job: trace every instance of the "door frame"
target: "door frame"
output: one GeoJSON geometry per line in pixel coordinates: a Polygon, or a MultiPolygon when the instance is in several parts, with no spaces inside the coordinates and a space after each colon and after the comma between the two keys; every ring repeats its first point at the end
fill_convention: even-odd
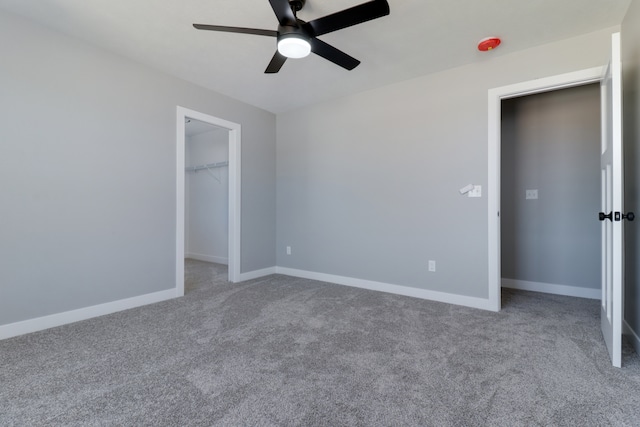
{"type": "Polygon", "coordinates": [[[186,145],[185,122],[188,118],[198,120],[227,130],[229,150],[228,203],[228,281],[233,282],[240,282],[240,275],[241,253],[240,249],[241,237],[241,125],[197,111],[177,106],[176,111],[176,238],[175,290],[177,296],[184,296],[184,259],[185,249],[184,245],[185,233],[185,151],[186,145]]]}
{"type": "Polygon", "coordinates": [[[599,82],[603,79],[605,67],[600,66],[577,71],[528,81],[500,87],[489,89],[488,94],[488,189],[487,193],[488,215],[488,301],[489,309],[496,312],[501,310],[501,256],[500,252],[501,238],[500,212],[501,144],[501,100],[578,86],[599,82]]]}

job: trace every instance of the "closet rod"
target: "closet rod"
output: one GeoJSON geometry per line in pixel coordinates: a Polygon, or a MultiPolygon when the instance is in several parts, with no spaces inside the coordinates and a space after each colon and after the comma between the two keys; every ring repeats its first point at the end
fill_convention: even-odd
{"type": "Polygon", "coordinates": [[[187,167],[186,166],[185,171],[198,172],[196,171],[202,170],[216,168],[228,166],[229,162],[228,161],[224,161],[222,162],[212,163],[203,165],[187,167]]]}

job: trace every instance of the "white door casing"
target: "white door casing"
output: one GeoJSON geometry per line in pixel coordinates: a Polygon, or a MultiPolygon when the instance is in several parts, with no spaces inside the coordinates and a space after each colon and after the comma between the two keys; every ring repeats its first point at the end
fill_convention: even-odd
{"type": "Polygon", "coordinates": [[[240,282],[240,266],[241,258],[240,243],[241,221],[241,125],[193,110],[178,106],[177,111],[176,136],[176,258],[176,275],[175,279],[176,285],[176,296],[184,296],[184,256],[185,210],[185,122],[186,118],[192,118],[228,130],[229,146],[228,185],[229,183],[228,224],[228,281],[233,282],[240,282]]]}
{"type": "Polygon", "coordinates": [[[601,177],[601,211],[600,215],[602,240],[601,328],[613,366],[621,367],[622,312],[623,268],[623,235],[624,221],[622,221],[623,203],[622,122],[622,96],[620,42],[620,33],[612,35],[612,45],[611,60],[601,82],[602,122],[601,177]]]}
{"type": "Polygon", "coordinates": [[[487,193],[488,205],[488,259],[489,309],[498,312],[501,308],[501,297],[500,232],[500,175],[501,137],[500,133],[501,125],[501,100],[594,83],[601,81],[603,76],[603,67],[596,67],[588,69],[534,80],[491,89],[488,92],[488,189],[487,193]]]}

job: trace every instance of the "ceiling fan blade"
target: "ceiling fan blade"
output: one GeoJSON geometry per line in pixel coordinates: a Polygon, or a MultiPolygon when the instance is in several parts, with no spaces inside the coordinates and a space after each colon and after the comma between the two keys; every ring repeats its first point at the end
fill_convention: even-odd
{"type": "Polygon", "coordinates": [[[332,46],[316,38],[312,38],[310,42],[312,52],[350,71],[360,64],[360,61],[352,57],[332,46]]]}
{"type": "Polygon", "coordinates": [[[277,73],[281,68],[287,59],[288,58],[276,51],[272,59],[267,67],[265,71],[265,73],[277,73]]]}
{"type": "Polygon", "coordinates": [[[269,1],[274,12],[280,25],[287,26],[298,26],[296,18],[290,5],[289,0],[269,0],[269,1]]]}
{"type": "Polygon", "coordinates": [[[278,32],[273,30],[255,29],[251,28],[235,27],[213,25],[199,24],[193,24],[193,27],[200,30],[204,30],[225,32],[238,33],[258,35],[276,37],[278,36],[278,32]]]}
{"type": "Polygon", "coordinates": [[[387,0],[373,0],[368,2],[307,22],[304,26],[309,30],[313,36],[318,36],[361,23],[390,14],[389,6],[387,0]]]}

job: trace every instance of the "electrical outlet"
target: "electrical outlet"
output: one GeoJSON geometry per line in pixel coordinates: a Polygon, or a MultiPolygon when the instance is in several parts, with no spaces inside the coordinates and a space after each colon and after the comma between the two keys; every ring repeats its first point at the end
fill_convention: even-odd
{"type": "Polygon", "coordinates": [[[287,246],[286,249],[286,253],[287,255],[291,255],[291,246],[287,246]]]}
{"type": "Polygon", "coordinates": [[[525,190],[525,199],[538,199],[538,190],[536,189],[528,189],[530,190],[525,190]]]}
{"type": "Polygon", "coordinates": [[[436,261],[434,260],[429,260],[428,263],[428,271],[431,272],[435,272],[436,270],[436,261]]]}

